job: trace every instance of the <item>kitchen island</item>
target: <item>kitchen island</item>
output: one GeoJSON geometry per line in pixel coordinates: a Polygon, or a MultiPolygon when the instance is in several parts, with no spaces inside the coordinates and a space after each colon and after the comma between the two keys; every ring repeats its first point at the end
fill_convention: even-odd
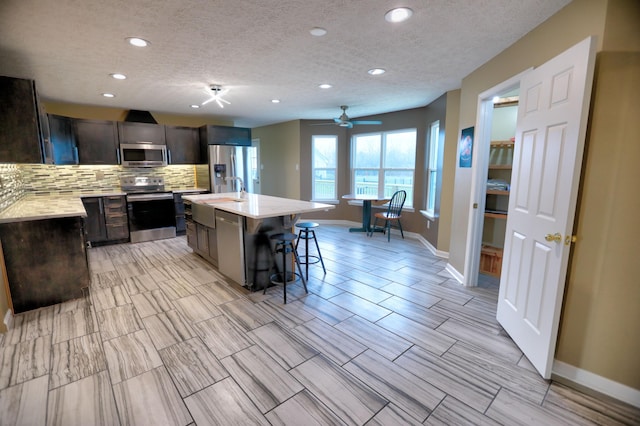
{"type": "Polygon", "coordinates": [[[333,209],[333,205],[255,194],[233,192],[227,193],[192,195],[184,195],[187,224],[187,238],[189,246],[198,254],[217,267],[220,272],[235,282],[252,290],[263,289],[269,282],[268,259],[261,245],[270,235],[283,232],[290,232],[302,214],[333,209]]]}

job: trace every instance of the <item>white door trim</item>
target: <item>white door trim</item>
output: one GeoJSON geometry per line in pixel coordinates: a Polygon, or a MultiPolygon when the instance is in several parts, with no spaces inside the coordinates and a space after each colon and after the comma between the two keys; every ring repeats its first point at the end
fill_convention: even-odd
{"type": "Polygon", "coordinates": [[[478,95],[477,118],[474,134],[474,142],[472,168],[471,196],[469,205],[468,228],[465,256],[465,265],[462,280],[463,286],[477,286],[480,261],[486,192],[487,172],[489,160],[490,140],[493,109],[493,97],[519,87],[522,77],[534,68],[530,68],[483,92],[478,95]]]}

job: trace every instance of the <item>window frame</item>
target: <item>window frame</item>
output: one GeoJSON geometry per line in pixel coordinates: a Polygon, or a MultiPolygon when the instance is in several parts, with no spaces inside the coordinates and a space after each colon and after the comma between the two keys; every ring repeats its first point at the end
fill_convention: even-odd
{"type": "Polygon", "coordinates": [[[377,171],[378,176],[377,189],[378,193],[384,193],[386,172],[392,171],[411,171],[411,188],[407,188],[407,198],[404,206],[409,210],[414,208],[413,203],[416,181],[417,139],[417,128],[405,128],[395,130],[374,132],[360,133],[352,135],[351,140],[351,165],[350,169],[351,181],[351,193],[357,194],[356,185],[356,175],[358,171],[377,171]],[[414,135],[413,168],[391,167],[386,167],[386,148],[388,140],[388,136],[400,133],[410,133],[411,131],[414,135]],[[377,168],[367,167],[354,167],[357,161],[356,154],[356,142],[358,137],[368,137],[380,135],[380,156],[377,168]]]}
{"type": "Polygon", "coordinates": [[[427,146],[425,150],[426,154],[426,183],[425,206],[424,215],[431,219],[435,219],[436,215],[435,211],[437,199],[438,185],[438,181],[440,177],[440,171],[439,166],[440,160],[439,156],[440,150],[440,120],[436,120],[428,126],[427,146]]]}
{"type": "Polygon", "coordinates": [[[331,202],[337,202],[338,196],[338,135],[322,135],[312,135],[311,142],[311,185],[312,195],[311,199],[314,201],[331,202]],[[326,139],[332,139],[335,146],[335,157],[334,159],[335,167],[321,167],[317,168],[315,167],[316,145],[316,140],[321,138],[326,139]],[[317,195],[316,188],[316,170],[333,170],[335,178],[333,191],[334,195],[332,198],[322,198],[317,195]]]}

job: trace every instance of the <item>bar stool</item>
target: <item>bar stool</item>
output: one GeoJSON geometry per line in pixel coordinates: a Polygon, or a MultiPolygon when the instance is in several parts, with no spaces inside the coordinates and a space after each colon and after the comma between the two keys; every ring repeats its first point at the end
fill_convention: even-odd
{"type": "Polygon", "coordinates": [[[325,276],[326,274],[326,270],[319,247],[314,229],[320,225],[315,222],[302,222],[295,225],[299,230],[298,238],[295,247],[297,251],[300,239],[305,239],[305,252],[304,261],[300,262],[305,265],[306,269],[306,277],[308,281],[309,264],[321,263],[325,276]],[[317,255],[309,255],[309,240],[312,239],[315,243],[317,255]]]}
{"type": "MultiPolygon", "coordinates": [[[[300,268],[300,260],[297,254],[293,241],[296,240],[296,235],[291,233],[279,233],[271,236],[270,239],[276,242],[275,246],[274,253],[282,253],[282,264],[283,269],[282,273],[277,273],[271,276],[271,283],[276,284],[283,284],[284,294],[284,302],[286,305],[286,288],[287,282],[295,282],[297,276],[299,276],[303,284],[306,293],[308,294],[308,292],[305,279],[300,268]],[[295,273],[295,268],[292,264],[292,270],[289,274],[287,270],[287,258],[290,253],[294,255],[299,274],[295,273]]],[[[262,294],[266,294],[266,286],[262,294]]]]}

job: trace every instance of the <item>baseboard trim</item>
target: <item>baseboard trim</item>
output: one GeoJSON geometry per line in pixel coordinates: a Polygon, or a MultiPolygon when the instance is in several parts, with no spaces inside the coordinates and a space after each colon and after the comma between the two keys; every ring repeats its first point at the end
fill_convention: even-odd
{"type": "Polygon", "coordinates": [[[8,330],[10,330],[12,328],[13,324],[13,313],[11,309],[10,308],[6,311],[3,322],[7,329],[8,330]]]}
{"type": "Polygon", "coordinates": [[[463,282],[463,275],[459,272],[449,263],[448,262],[445,269],[453,276],[454,280],[455,278],[461,285],[463,282]]]}
{"type": "Polygon", "coordinates": [[[593,373],[558,360],[554,360],[552,370],[552,379],[556,379],[560,382],[567,381],[573,384],[589,389],[624,402],[640,409],[640,390],[635,389],[593,373]]]}
{"type": "Polygon", "coordinates": [[[420,241],[423,245],[425,245],[434,256],[445,259],[448,259],[450,253],[442,251],[436,249],[423,235],[415,233],[409,233],[405,232],[405,234],[412,234],[411,237],[416,239],[420,241]]]}

